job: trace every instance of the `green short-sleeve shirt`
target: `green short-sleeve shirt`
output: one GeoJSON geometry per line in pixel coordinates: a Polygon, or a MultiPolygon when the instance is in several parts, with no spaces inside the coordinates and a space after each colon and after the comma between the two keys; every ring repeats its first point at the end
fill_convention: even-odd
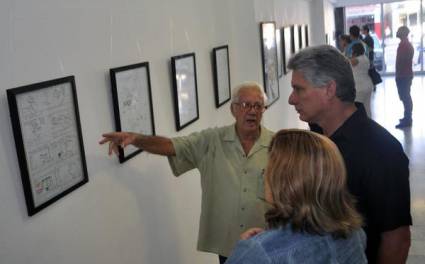
{"type": "Polygon", "coordinates": [[[224,127],[207,129],[184,137],[178,137],[171,139],[177,154],[168,158],[174,175],[178,176],[189,170],[196,168],[201,172],[202,204],[198,242],[198,250],[215,253],[224,256],[229,256],[241,233],[250,227],[265,227],[264,214],[267,206],[264,200],[264,184],[263,175],[267,163],[268,149],[273,133],[261,126],[261,135],[246,157],[236,133],[234,125],[224,127]]]}

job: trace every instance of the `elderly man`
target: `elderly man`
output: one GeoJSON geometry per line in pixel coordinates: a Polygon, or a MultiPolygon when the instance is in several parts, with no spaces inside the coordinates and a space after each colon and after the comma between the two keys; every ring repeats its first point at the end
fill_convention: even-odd
{"type": "Polygon", "coordinates": [[[238,239],[240,234],[248,228],[265,225],[264,218],[265,209],[263,179],[263,173],[267,163],[267,149],[273,135],[272,132],[261,126],[262,115],[265,110],[265,96],[262,88],[255,82],[246,82],[235,88],[232,95],[231,112],[236,121],[234,124],[217,128],[211,128],[182,137],[170,138],[155,136],[149,136],[128,132],[118,132],[104,134],[100,144],[109,143],[109,154],[117,151],[118,146],[124,147],[130,144],[152,153],[167,156],[174,175],[178,176],[189,170],[196,168],[200,171],[202,192],[202,207],[198,240],[198,250],[218,254],[220,263],[224,263],[238,239]]]}
{"type": "Polygon", "coordinates": [[[349,61],[336,49],[330,46],[324,45],[305,49],[294,56],[289,62],[289,69],[293,70],[291,83],[293,90],[288,99],[289,103],[295,107],[300,119],[310,123],[313,130],[323,133],[335,142],[342,154],[346,164],[348,187],[357,200],[357,208],[364,218],[365,222],[364,228],[367,235],[367,247],[366,252],[369,263],[405,263],[410,245],[410,226],[412,222],[410,212],[410,194],[408,160],[400,144],[388,131],[372,120],[367,117],[364,107],[360,104],[354,103],[355,89],[352,70],[349,61]]]}

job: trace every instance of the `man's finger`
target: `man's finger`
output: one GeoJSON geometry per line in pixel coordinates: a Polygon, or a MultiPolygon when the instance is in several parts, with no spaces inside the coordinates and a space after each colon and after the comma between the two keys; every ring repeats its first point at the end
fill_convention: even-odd
{"type": "Polygon", "coordinates": [[[105,136],[103,139],[99,141],[99,145],[100,143],[101,145],[111,140],[109,138],[105,138],[105,136]]]}

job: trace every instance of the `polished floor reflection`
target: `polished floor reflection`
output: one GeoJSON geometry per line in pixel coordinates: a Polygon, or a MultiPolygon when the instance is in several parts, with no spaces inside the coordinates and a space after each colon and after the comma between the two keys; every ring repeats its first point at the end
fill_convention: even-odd
{"type": "Polygon", "coordinates": [[[411,128],[400,129],[396,129],[395,126],[398,122],[399,118],[403,117],[403,107],[401,101],[399,101],[396,87],[394,77],[385,77],[383,83],[377,86],[376,92],[372,95],[372,115],[374,119],[392,133],[401,143],[410,160],[410,170],[411,202],[413,222],[412,231],[412,243],[409,255],[408,263],[416,264],[417,263],[425,263],[425,88],[424,84],[425,76],[414,77],[411,93],[413,101],[413,124],[411,128]]]}

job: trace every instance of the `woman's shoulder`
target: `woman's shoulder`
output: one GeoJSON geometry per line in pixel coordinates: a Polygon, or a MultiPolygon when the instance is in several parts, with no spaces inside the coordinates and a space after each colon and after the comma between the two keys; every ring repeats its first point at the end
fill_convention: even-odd
{"type": "MultiPolygon", "coordinates": [[[[364,244],[365,246],[364,234],[361,230],[353,232],[347,239],[336,239],[330,234],[319,235],[311,234],[304,232],[295,232],[288,228],[280,228],[278,229],[268,230],[252,238],[254,243],[261,247],[268,256],[272,259],[284,259],[290,256],[298,261],[310,260],[318,257],[329,260],[334,258],[343,259],[348,262],[343,263],[356,263],[347,260],[347,257],[351,257],[360,260],[364,260],[364,244]],[[333,252],[336,251],[340,252],[340,256],[334,256],[333,252]],[[348,246],[351,250],[346,250],[348,246]]],[[[361,261],[358,263],[365,263],[361,261]]]]}

